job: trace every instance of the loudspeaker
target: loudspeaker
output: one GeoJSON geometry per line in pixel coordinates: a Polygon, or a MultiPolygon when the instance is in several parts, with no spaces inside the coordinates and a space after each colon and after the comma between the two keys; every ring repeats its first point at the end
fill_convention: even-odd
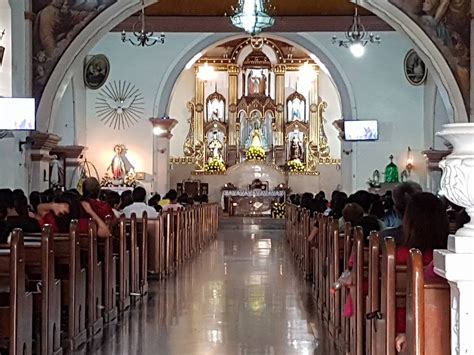
{"type": "Polygon", "coordinates": [[[1,46],[0,47],[0,66],[2,66],[4,53],[5,51],[5,47],[1,46]]]}

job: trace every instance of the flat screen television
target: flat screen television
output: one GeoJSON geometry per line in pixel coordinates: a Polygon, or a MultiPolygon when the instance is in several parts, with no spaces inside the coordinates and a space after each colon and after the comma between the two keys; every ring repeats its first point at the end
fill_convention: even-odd
{"type": "Polygon", "coordinates": [[[344,133],[346,141],[375,141],[379,139],[378,124],[377,120],[349,120],[344,122],[344,133]]]}
{"type": "Polygon", "coordinates": [[[0,130],[35,130],[36,126],[35,113],[35,98],[10,98],[0,97],[0,130]]]}

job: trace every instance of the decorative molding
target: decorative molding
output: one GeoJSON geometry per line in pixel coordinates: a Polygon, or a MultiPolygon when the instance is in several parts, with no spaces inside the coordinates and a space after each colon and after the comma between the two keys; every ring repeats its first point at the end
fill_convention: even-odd
{"type": "MultiPolygon", "coordinates": [[[[210,32],[214,33],[219,32],[228,32],[233,33],[237,30],[232,25],[228,17],[202,16],[147,16],[147,30],[155,32],[210,32]]],[[[272,28],[272,32],[341,32],[346,31],[353,21],[353,16],[279,16],[275,24],[272,28]]],[[[376,16],[370,15],[368,16],[360,16],[362,21],[369,31],[393,31],[392,27],[376,16]]],[[[112,32],[131,31],[137,20],[137,16],[132,16],[127,19],[112,29],[112,32]]]]}
{"type": "Polygon", "coordinates": [[[31,150],[51,150],[56,147],[59,142],[61,141],[61,137],[57,135],[49,133],[39,132],[40,131],[35,131],[30,134],[31,146],[31,150]]]}

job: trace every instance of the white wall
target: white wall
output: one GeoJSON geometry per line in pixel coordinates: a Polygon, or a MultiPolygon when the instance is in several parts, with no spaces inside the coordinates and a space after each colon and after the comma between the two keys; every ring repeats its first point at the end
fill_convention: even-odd
{"type": "MultiPolygon", "coordinates": [[[[340,69],[354,98],[354,117],[344,117],[348,119],[378,119],[380,129],[380,139],[376,142],[361,142],[348,145],[352,150],[352,189],[367,188],[366,182],[376,168],[382,172],[388,162],[388,155],[393,154],[401,172],[405,164],[407,147],[411,146],[415,156],[415,170],[412,178],[424,183],[425,170],[417,168],[425,163],[419,152],[427,148],[427,141],[434,140],[432,132],[438,128],[446,113],[438,93],[434,97],[435,111],[429,118],[437,121],[430,130],[426,125],[427,90],[425,86],[415,87],[410,85],[405,78],[403,71],[404,56],[412,46],[395,32],[382,33],[382,43],[378,45],[367,45],[365,57],[356,60],[347,49],[331,45],[332,33],[314,33],[304,34],[305,38],[317,45],[340,69]]],[[[98,91],[86,90],[86,136],[83,141],[88,147],[87,158],[96,165],[101,176],[104,172],[113,155],[112,147],[120,142],[128,146],[128,156],[137,171],[152,172],[152,141],[151,126],[148,120],[157,104],[155,97],[159,98],[166,78],[173,68],[176,60],[208,34],[196,34],[190,33],[168,34],[166,45],[147,48],[139,48],[121,43],[119,34],[111,32],[89,54],[105,54],[110,60],[111,70],[108,82],[126,80],[137,86],[145,96],[145,112],[142,120],[127,130],[117,131],[104,126],[96,117],[95,104],[98,91]]],[[[182,156],[182,144],[188,131],[187,120],[190,116],[185,104],[194,97],[194,71],[190,69],[182,72],[175,84],[168,112],[162,112],[180,121],[173,132],[170,151],[172,156],[182,156]]],[[[341,117],[341,105],[339,97],[329,76],[322,74],[320,84],[320,95],[328,104],[325,123],[333,155],[340,156],[340,142],[335,138],[336,134],[331,122],[341,117]]],[[[61,104],[61,116],[66,117],[70,101],[61,104]]],[[[79,74],[74,77],[77,82],[79,74]]],[[[67,88],[65,97],[69,96],[67,88]]]]}
{"type": "Polygon", "coordinates": [[[0,42],[0,46],[2,46],[6,48],[3,59],[3,63],[0,67],[0,96],[10,97],[12,92],[12,56],[11,35],[12,31],[11,20],[11,12],[8,0],[0,0],[0,35],[5,29],[5,34],[0,42]]]}
{"type": "MultiPolygon", "coordinates": [[[[346,76],[355,98],[355,117],[345,117],[345,119],[375,119],[379,121],[380,139],[376,142],[359,142],[351,144],[352,154],[352,184],[354,190],[367,188],[366,182],[376,168],[382,173],[389,161],[389,155],[393,154],[401,172],[405,164],[407,147],[410,146],[416,153],[424,149],[423,130],[424,112],[424,88],[410,85],[405,78],[403,71],[403,63],[405,55],[411,47],[408,41],[395,32],[381,33],[382,41],[381,45],[367,44],[365,55],[359,59],[353,57],[348,49],[335,46],[331,42],[332,33],[323,33],[307,34],[307,38],[322,47],[322,50],[340,66],[346,76]]],[[[420,180],[414,173],[414,180],[420,180]]],[[[342,166],[343,171],[348,166],[342,166]]]]}

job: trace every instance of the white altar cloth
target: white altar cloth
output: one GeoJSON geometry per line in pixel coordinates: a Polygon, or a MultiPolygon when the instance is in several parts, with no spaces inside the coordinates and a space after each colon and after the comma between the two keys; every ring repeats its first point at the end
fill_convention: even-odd
{"type": "Polygon", "coordinates": [[[284,197],[285,195],[285,191],[271,191],[261,190],[255,189],[257,190],[225,190],[222,192],[221,199],[221,205],[222,209],[225,209],[224,197],[228,196],[230,197],[234,196],[243,197],[284,197]]]}

